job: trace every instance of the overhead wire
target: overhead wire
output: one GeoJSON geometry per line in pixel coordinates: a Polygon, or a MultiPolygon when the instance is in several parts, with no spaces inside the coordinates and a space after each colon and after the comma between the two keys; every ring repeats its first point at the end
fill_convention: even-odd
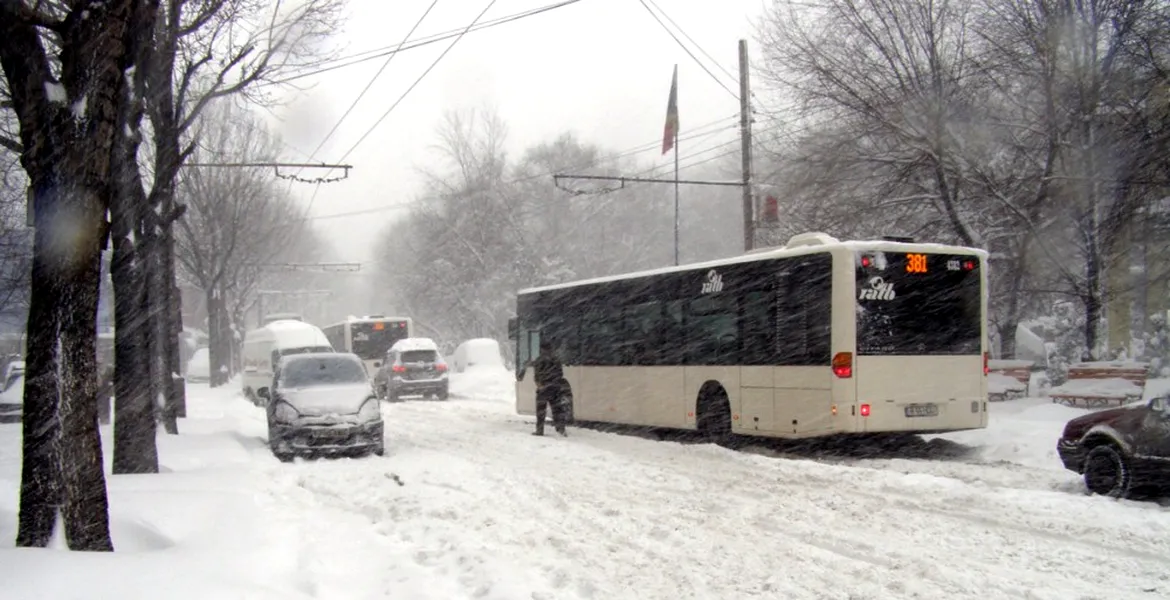
{"type": "Polygon", "coordinates": [[[395,51],[388,54],[381,66],[354,100],[348,108],[322,140],[309,155],[310,161],[320,151],[358,104],[386,69],[392,60],[407,42],[437,4],[438,0],[433,0],[427,8],[399,43],[395,51]]]}
{"type": "Polygon", "coordinates": [[[555,3],[478,23],[469,30],[458,28],[426,36],[402,47],[386,47],[364,51],[351,56],[304,65],[305,72],[292,74],[282,79],[260,83],[256,85],[279,85],[367,62],[381,57],[419,48],[460,36],[470,31],[479,31],[545,13],[577,3],[582,0],[564,0],[555,3]]]}
{"type": "Polygon", "coordinates": [[[476,17],[428,67],[399,97],[367,131],[341,157],[337,162],[343,162],[411,92],[438,64],[479,21],[494,5],[498,0],[490,0],[485,7],[476,17]]]}
{"type": "Polygon", "coordinates": [[[703,47],[687,34],[685,30],[680,26],[660,7],[652,0],[645,0],[652,6],[692,44],[708,59],[732,81],[738,84],[738,76],[733,74],[708,52],[703,47]]]}
{"type": "Polygon", "coordinates": [[[737,100],[739,99],[739,95],[733,91],[702,62],[675,34],[662,20],[647,3],[646,0],[639,0],[640,4],[646,9],[655,20],[670,36],[695,62],[706,73],[718,84],[737,100]]]}
{"type": "MultiPolygon", "coordinates": [[[[313,159],[349,116],[358,104],[386,69],[398,52],[389,54],[378,70],[327,134],[309,155],[309,160],[313,159]]],[[[406,43],[437,4],[438,0],[433,0],[404,37],[398,45],[398,50],[406,43]]],[[[306,215],[310,213],[320,188],[319,183],[315,188],[305,211],[306,215]]],[[[297,175],[304,170],[300,169],[297,175]]]]}

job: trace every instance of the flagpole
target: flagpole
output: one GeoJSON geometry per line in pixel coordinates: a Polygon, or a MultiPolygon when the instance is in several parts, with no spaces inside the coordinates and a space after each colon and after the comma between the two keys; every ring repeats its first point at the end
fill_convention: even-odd
{"type": "Polygon", "coordinates": [[[679,129],[676,125],[674,133],[674,237],[674,265],[679,266],[679,238],[680,222],[679,213],[680,206],[679,161],[679,150],[678,146],[679,136],[679,129]]]}

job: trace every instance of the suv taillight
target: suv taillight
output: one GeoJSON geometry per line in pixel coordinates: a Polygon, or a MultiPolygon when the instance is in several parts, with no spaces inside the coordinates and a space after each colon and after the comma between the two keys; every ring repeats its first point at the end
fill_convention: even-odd
{"type": "Polygon", "coordinates": [[[435,366],[436,370],[442,372],[446,371],[448,367],[446,363],[444,362],[439,362],[435,364],[435,366]]]}
{"type": "Polygon", "coordinates": [[[405,366],[401,365],[395,365],[393,366],[392,367],[392,371],[396,373],[402,373],[406,372],[406,370],[405,366]]]}

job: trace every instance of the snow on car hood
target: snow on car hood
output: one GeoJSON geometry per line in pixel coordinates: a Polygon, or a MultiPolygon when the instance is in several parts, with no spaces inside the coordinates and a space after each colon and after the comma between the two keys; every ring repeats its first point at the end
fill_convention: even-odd
{"type": "Polygon", "coordinates": [[[363,403],[373,396],[372,388],[366,384],[316,386],[301,388],[288,388],[280,391],[281,399],[294,407],[300,414],[308,416],[319,416],[333,414],[354,414],[358,412],[363,403]]]}

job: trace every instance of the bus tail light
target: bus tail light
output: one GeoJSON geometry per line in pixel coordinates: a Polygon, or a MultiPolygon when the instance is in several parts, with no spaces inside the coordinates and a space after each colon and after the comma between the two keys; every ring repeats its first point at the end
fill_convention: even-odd
{"type": "Polygon", "coordinates": [[[870,416],[871,410],[870,404],[861,404],[860,407],[860,412],[859,410],[861,416],[866,417],[870,416]]]}
{"type": "Polygon", "coordinates": [[[850,378],[852,375],[852,352],[840,352],[832,357],[832,368],[834,375],[840,378],[850,378]]]}
{"type": "Polygon", "coordinates": [[[989,366],[989,353],[984,351],[983,356],[983,372],[985,376],[989,374],[990,371],[989,366]]]}
{"type": "Polygon", "coordinates": [[[406,370],[405,366],[401,365],[395,365],[392,367],[392,371],[396,373],[402,373],[406,372],[406,370]]]}

